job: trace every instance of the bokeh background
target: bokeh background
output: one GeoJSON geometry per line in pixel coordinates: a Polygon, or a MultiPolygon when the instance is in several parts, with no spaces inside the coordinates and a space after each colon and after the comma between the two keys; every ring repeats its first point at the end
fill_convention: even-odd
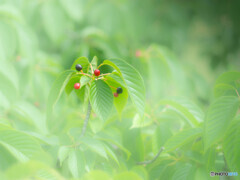
{"type": "MultiPolygon", "coordinates": [[[[65,138],[63,134],[73,128],[80,128],[84,117],[85,108],[81,104],[75,95],[68,96],[64,95],[56,107],[54,119],[55,124],[51,128],[47,128],[45,115],[48,95],[53,82],[61,71],[70,68],[75,59],[81,56],[86,56],[90,60],[96,55],[101,63],[105,59],[115,57],[123,59],[135,67],[144,78],[146,89],[146,112],[150,111],[161,98],[180,96],[191,100],[205,111],[213,97],[213,88],[216,78],[224,72],[231,70],[240,71],[240,1],[228,0],[199,0],[100,0],[0,0],[0,122],[11,126],[18,130],[43,139],[54,147],[45,145],[49,154],[56,154],[60,139],[65,138]]],[[[0,172],[4,173],[15,164],[14,159],[0,157],[0,172]]],[[[135,112],[131,110],[131,102],[126,113],[131,124],[135,112]]],[[[56,169],[55,165],[57,157],[49,162],[44,163],[56,169]]],[[[93,131],[98,131],[101,126],[94,122],[91,126],[93,131]]],[[[69,172],[62,170],[65,177],[70,178],[69,172]]],[[[1,154],[5,152],[1,146],[1,154]]],[[[158,152],[156,147],[154,153],[158,152]]]]}

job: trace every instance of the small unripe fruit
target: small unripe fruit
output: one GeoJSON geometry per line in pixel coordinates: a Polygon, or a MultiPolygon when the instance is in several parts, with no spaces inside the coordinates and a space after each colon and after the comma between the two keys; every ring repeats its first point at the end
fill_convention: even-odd
{"type": "Polygon", "coordinates": [[[76,64],[75,68],[76,68],[77,71],[81,71],[82,70],[82,66],[80,64],[76,64]]]}
{"type": "Polygon", "coordinates": [[[118,93],[114,93],[114,97],[118,97],[118,93]]]}
{"type": "Polygon", "coordinates": [[[75,89],[79,89],[80,87],[80,83],[75,83],[74,86],[75,89]]]}
{"type": "Polygon", "coordinates": [[[100,70],[98,69],[97,68],[94,72],[95,76],[99,76],[100,74],[100,70]]]}
{"type": "Polygon", "coordinates": [[[123,92],[123,89],[120,87],[117,88],[117,93],[120,94],[123,92]]]}

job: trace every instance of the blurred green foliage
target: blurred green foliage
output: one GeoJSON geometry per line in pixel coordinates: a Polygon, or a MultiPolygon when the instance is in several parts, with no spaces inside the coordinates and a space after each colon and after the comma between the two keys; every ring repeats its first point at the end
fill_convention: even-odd
{"type": "MultiPolygon", "coordinates": [[[[209,179],[211,171],[224,171],[240,172],[239,155],[239,130],[240,56],[239,40],[240,28],[240,1],[210,0],[195,1],[139,0],[100,0],[0,0],[0,179],[100,179],[132,179],[209,179]],[[50,120],[47,117],[49,93],[54,81],[63,70],[70,69],[74,60],[81,56],[86,56],[90,61],[96,55],[100,63],[109,58],[122,58],[137,69],[143,77],[146,89],[146,106],[143,119],[140,118],[132,103],[128,102],[120,118],[116,110],[112,111],[110,118],[104,120],[92,113],[87,130],[87,137],[79,138],[87,109],[86,103],[74,93],[62,95],[55,107],[50,120]],[[137,165],[135,163],[154,158],[162,146],[166,148],[153,164],[137,165]],[[232,71],[222,75],[225,71],[232,71]]],[[[100,72],[109,72],[108,68],[102,68],[100,72]]]]}

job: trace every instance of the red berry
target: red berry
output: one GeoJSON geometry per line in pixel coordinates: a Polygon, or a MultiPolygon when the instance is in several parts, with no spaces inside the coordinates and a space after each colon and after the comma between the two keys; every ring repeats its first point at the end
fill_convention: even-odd
{"type": "Polygon", "coordinates": [[[95,76],[99,76],[100,74],[100,70],[98,69],[97,68],[94,72],[95,76]]]}
{"type": "Polygon", "coordinates": [[[74,86],[75,89],[79,89],[80,87],[80,83],[75,83],[74,86]]]}
{"type": "Polygon", "coordinates": [[[114,97],[118,97],[118,93],[114,93],[114,97]]]}

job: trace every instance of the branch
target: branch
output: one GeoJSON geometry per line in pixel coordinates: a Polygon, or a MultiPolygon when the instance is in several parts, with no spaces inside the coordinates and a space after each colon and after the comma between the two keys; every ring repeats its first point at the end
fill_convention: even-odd
{"type": "Polygon", "coordinates": [[[87,125],[90,118],[91,110],[92,108],[91,107],[90,100],[88,103],[88,107],[86,116],[84,122],[82,130],[80,137],[83,137],[86,131],[87,125]]]}
{"type": "Polygon", "coordinates": [[[138,165],[144,165],[152,163],[156,160],[165,148],[163,147],[161,147],[159,151],[155,157],[151,160],[140,162],[135,163],[138,165]]]}

